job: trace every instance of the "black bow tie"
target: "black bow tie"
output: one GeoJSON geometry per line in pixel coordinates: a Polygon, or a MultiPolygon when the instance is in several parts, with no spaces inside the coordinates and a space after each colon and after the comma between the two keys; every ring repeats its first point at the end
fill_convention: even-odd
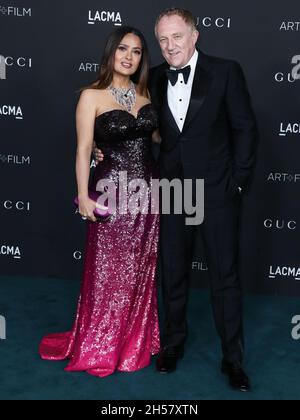
{"type": "Polygon", "coordinates": [[[167,69],[166,73],[168,78],[172,85],[173,86],[177,83],[178,79],[178,75],[182,72],[185,84],[187,84],[191,70],[191,66],[190,65],[181,69],[175,70],[167,69]]]}

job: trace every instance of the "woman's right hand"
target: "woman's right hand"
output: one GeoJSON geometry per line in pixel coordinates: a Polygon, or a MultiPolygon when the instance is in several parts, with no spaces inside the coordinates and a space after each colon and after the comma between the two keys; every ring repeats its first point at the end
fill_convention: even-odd
{"type": "Polygon", "coordinates": [[[104,156],[101,150],[97,148],[95,142],[94,143],[93,151],[94,155],[97,165],[104,160],[104,156]]]}
{"type": "Polygon", "coordinates": [[[78,205],[80,215],[84,218],[86,218],[91,221],[95,223],[97,219],[96,218],[94,215],[94,211],[96,207],[96,203],[88,197],[84,197],[80,198],[79,196],[79,207],[78,205]]]}

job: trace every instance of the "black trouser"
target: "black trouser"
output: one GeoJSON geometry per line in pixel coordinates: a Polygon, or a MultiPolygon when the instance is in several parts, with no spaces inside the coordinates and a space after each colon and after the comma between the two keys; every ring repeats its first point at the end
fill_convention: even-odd
{"type": "Polygon", "coordinates": [[[216,328],[221,339],[223,352],[225,359],[230,362],[238,362],[242,360],[243,350],[243,334],[242,299],[241,286],[238,273],[239,216],[240,210],[240,197],[238,196],[223,207],[214,209],[206,209],[204,224],[197,226],[185,226],[185,215],[170,214],[161,216],[161,241],[160,246],[161,260],[162,283],[165,317],[163,336],[163,345],[168,346],[183,346],[187,336],[187,329],[186,312],[188,289],[188,280],[193,254],[193,245],[197,235],[201,235],[204,243],[210,277],[212,304],[216,328]]]}

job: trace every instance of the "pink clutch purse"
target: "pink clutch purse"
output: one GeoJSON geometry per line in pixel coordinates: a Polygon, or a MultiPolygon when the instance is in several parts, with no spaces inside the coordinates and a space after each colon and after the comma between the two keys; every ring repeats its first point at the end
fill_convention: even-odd
{"type": "MultiPolygon", "coordinates": [[[[98,221],[106,221],[111,217],[111,213],[109,211],[108,207],[105,209],[97,207],[95,207],[94,214],[98,221]]],[[[97,201],[102,194],[102,193],[97,191],[89,190],[89,198],[95,202],[96,204],[97,202],[97,201]]],[[[74,203],[77,208],[77,212],[78,211],[79,201],[78,196],[74,198],[74,203]]]]}

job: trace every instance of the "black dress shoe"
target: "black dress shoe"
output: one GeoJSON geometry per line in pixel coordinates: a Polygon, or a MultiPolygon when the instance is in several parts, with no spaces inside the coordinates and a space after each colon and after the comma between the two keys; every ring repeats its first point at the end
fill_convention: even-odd
{"type": "Polygon", "coordinates": [[[183,348],[181,347],[165,347],[159,355],[156,361],[156,368],[158,372],[163,373],[170,373],[175,371],[177,366],[177,361],[183,357],[183,348]]]}
{"type": "Polygon", "coordinates": [[[239,363],[230,363],[224,360],[223,359],[222,366],[222,373],[227,375],[229,378],[229,383],[231,387],[235,389],[243,392],[247,392],[250,391],[250,382],[248,377],[242,368],[241,364],[239,363]]]}

